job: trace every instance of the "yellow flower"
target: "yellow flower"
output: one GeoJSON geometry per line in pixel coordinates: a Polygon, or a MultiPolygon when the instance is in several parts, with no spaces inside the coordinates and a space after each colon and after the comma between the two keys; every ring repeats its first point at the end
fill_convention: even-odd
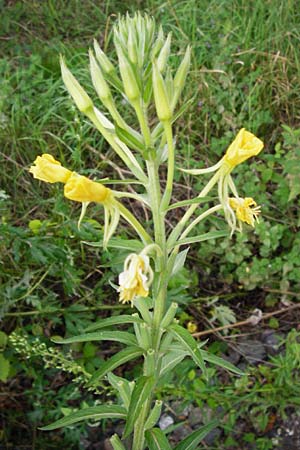
{"type": "Polygon", "coordinates": [[[153,273],[150,264],[148,256],[144,255],[130,254],[126,259],[124,265],[124,270],[119,276],[119,286],[118,291],[120,294],[120,302],[125,303],[131,301],[131,302],[138,296],[143,297],[147,297],[149,294],[149,287],[153,279],[153,273]]]}
{"type": "Polygon", "coordinates": [[[187,330],[192,334],[196,332],[198,328],[196,323],[193,321],[189,321],[187,324],[187,330]]]}
{"type": "Polygon", "coordinates": [[[255,220],[259,223],[258,217],[261,211],[260,206],[257,206],[256,202],[251,198],[230,198],[229,203],[230,207],[235,211],[237,219],[250,225],[254,228],[255,220]]]}
{"type": "Polygon", "coordinates": [[[104,203],[108,198],[110,196],[111,190],[107,188],[101,184],[91,180],[86,177],[73,172],[65,185],[64,190],[64,194],[66,198],[83,203],[90,202],[104,203]]]}
{"type": "Polygon", "coordinates": [[[224,161],[228,164],[231,169],[249,158],[258,154],[262,149],[264,145],[262,141],[253,134],[249,132],[242,128],[239,132],[234,140],[228,148],[224,157],[224,161]]]}
{"type": "Polygon", "coordinates": [[[49,154],[43,154],[42,156],[38,156],[34,162],[35,165],[30,167],[29,172],[33,174],[34,178],[50,183],[61,182],[66,183],[70,177],[72,173],[71,171],[63,167],[59,161],[55,160],[53,156],[49,154]]]}

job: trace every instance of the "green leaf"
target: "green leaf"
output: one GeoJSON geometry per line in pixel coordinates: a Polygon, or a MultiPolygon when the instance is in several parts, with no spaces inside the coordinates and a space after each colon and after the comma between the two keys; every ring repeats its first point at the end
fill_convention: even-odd
{"type": "Polygon", "coordinates": [[[137,133],[131,132],[133,133],[131,133],[124,129],[120,127],[115,123],[115,127],[116,133],[120,140],[126,144],[129,147],[135,150],[142,152],[144,152],[145,148],[145,144],[144,144],[142,136],[137,133]]]}
{"type": "Polygon", "coordinates": [[[204,350],[200,350],[200,352],[204,360],[211,363],[224,368],[230,371],[239,375],[244,375],[244,373],[239,369],[229,362],[219,357],[204,350]]]}
{"type": "Polygon", "coordinates": [[[195,198],[178,202],[175,203],[170,205],[167,209],[166,211],[169,211],[176,208],[179,208],[187,206],[194,204],[198,204],[210,201],[214,198],[211,197],[197,197],[195,198]]]}
{"type": "Polygon", "coordinates": [[[189,249],[190,248],[187,248],[177,254],[175,260],[171,275],[172,277],[184,267],[185,262],[189,249]]]}
{"type": "Polygon", "coordinates": [[[10,364],[9,360],[6,359],[3,354],[0,354],[0,379],[2,382],[6,382],[8,377],[10,368],[10,364]]]}
{"type": "Polygon", "coordinates": [[[193,243],[206,241],[212,239],[220,238],[229,236],[229,231],[227,230],[219,230],[221,231],[216,231],[205,233],[205,234],[192,237],[183,239],[177,241],[175,245],[180,245],[189,244],[193,243]]]}
{"type": "Polygon", "coordinates": [[[114,185],[118,184],[125,185],[140,184],[144,184],[144,183],[136,179],[115,179],[105,178],[101,180],[101,183],[105,185],[114,185]]]}
{"type": "Polygon", "coordinates": [[[218,420],[214,420],[209,423],[198,429],[192,433],[186,438],[181,441],[175,448],[174,450],[195,450],[198,444],[204,439],[206,435],[218,425],[218,420]]]}
{"type": "Polygon", "coordinates": [[[121,324],[139,323],[143,323],[143,320],[138,317],[135,317],[131,315],[123,315],[119,316],[114,316],[104,319],[101,320],[89,326],[85,331],[88,332],[94,331],[103,328],[121,324]]]}
{"type": "Polygon", "coordinates": [[[78,422],[86,420],[91,419],[99,420],[107,418],[111,419],[112,418],[121,419],[126,418],[126,411],[123,407],[115,405],[98,405],[100,406],[91,407],[80,410],[70,414],[68,416],[58,420],[51,424],[39,429],[42,430],[47,431],[70,425],[78,422]]]}
{"type": "Polygon", "coordinates": [[[73,337],[64,339],[57,338],[53,338],[52,341],[58,344],[68,344],[82,342],[100,341],[104,340],[108,340],[115,341],[128,345],[136,345],[137,343],[136,339],[134,335],[127,332],[117,331],[100,331],[98,332],[88,333],[73,337]]]}
{"type": "MultiPolygon", "coordinates": [[[[107,246],[111,248],[113,248],[131,251],[135,252],[139,252],[143,249],[143,245],[140,241],[136,240],[128,240],[116,238],[111,238],[108,243],[107,246]]],[[[103,247],[103,245],[101,242],[97,242],[81,241],[82,243],[96,248],[103,247]]]]}
{"type": "Polygon", "coordinates": [[[125,378],[119,377],[110,372],[107,376],[108,380],[111,385],[119,394],[126,409],[127,410],[128,410],[132,393],[132,391],[134,387],[134,383],[133,381],[133,385],[127,380],[125,378]]]}
{"type": "Polygon", "coordinates": [[[197,342],[187,330],[179,325],[173,324],[168,327],[169,330],[174,336],[183,346],[187,351],[194,361],[200,368],[205,376],[207,377],[207,373],[204,361],[202,355],[199,350],[197,342]]]}
{"type": "Polygon", "coordinates": [[[135,346],[131,346],[133,347],[128,347],[114,355],[108,360],[93,374],[88,384],[91,385],[96,381],[105,376],[109,372],[110,372],[121,365],[125,363],[142,355],[143,354],[143,350],[135,346]]]}
{"type": "Polygon", "coordinates": [[[132,431],[135,424],[137,418],[141,413],[142,408],[145,402],[148,398],[150,394],[155,382],[154,377],[141,376],[136,382],[136,383],[131,396],[131,399],[128,411],[127,420],[125,428],[123,435],[125,437],[129,436],[132,431]]]}
{"type": "Polygon", "coordinates": [[[162,359],[161,365],[160,376],[160,377],[163,376],[178,365],[188,354],[187,352],[183,350],[184,351],[171,351],[166,354],[162,359]]]}
{"type": "Polygon", "coordinates": [[[149,448],[149,450],[172,450],[172,449],[165,435],[161,430],[160,428],[153,428],[153,429],[146,431],[145,435],[147,444],[148,444],[149,448]]]}

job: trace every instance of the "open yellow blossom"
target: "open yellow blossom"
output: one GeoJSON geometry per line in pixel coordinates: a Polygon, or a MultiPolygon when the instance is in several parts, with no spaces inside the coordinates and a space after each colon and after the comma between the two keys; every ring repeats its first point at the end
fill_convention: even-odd
{"type": "Polygon", "coordinates": [[[72,174],[71,171],[63,167],[59,161],[55,160],[53,156],[49,154],[43,154],[42,156],[38,156],[34,162],[35,165],[30,167],[29,172],[33,174],[34,178],[41,180],[45,182],[52,183],[59,182],[66,183],[72,174]]]}
{"type": "MultiPolygon", "coordinates": [[[[199,197],[206,196],[215,185],[218,184],[218,196],[224,212],[226,220],[231,229],[231,235],[236,229],[236,218],[242,221],[247,221],[239,218],[238,215],[242,217],[241,213],[234,212],[229,200],[229,192],[231,191],[235,198],[239,200],[239,196],[233,180],[231,174],[235,166],[243,162],[249,158],[258,154],[262,149],[264,145],[262,141],[250,132],[242,128],[228,148],[224,156],[213,166],[203,169],[190,169],[192,170],[180,169],[185,172],[194,175],[206,174],[215,172],[214,174],[203,190],[199,195],[199,197]]],[[[251,224],[253,223],[259,213],[258,208],[252,209],[253,203],[250,207],[243,204],[241,205],[249,209],[247,217],[251,224]]]]}
{"type": "Polygon", "coordinates": [[[131,302],[138,296],[143,297],[147,297],[149,294],[149,287],[152,282],[153,278],[153,272],[151,268],[148,256],[142,254],[138,255],[133,253],[128,256],[125,261],[124,266],[124,270],[119,276],[119,286],[118,291],[120,294],[120,302],[125,303],[131,301],[131,302]]]}
{"type": "Polygon", "coordinates": [[[230,207],[235,211],[237,219],[250,225],[254,228],[255,221],[259,222],[258,217],[261,211],[260,206],[257,206],[256,202],[251,198],[248,197],[244,198],[230,198],[229,201],[230,207]]]}
{"type": "Polygon", "coordinates": [[[65,197],[71,200],[81,202],[91,202],[104,203],[108,198],[111,192],[110,189],[97,182],[91,180],[86,177],[73,172],[65,185],[64,189],[64,193],[65,197]]]}
{"type": "Polygon", "coordinates": [[[249,132],[242,128],[239,132],[234,140],[228,148],[226,152],[224,157],[224,161],[232,168],[248,159],[249,158],[256,155],[260,153],[264,145],[262,141],[253,134],[249,132]]]}

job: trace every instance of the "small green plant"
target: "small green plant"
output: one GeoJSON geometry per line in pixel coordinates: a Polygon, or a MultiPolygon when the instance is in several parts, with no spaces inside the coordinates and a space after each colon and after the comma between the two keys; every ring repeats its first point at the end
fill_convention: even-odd
{"type": "MultiPolygon", "coordinates": [[[[189,245],[228,236],[228,227],[222,227],[192,236],[191,232],[207,218],[216,217],[223,213],[232,235],[237,230],[241,231],[243,222],[253,227],[261,210],[252,198],[239,195],[231,174],[235,167],[262,150],[264,144],[256,136],[242,128],[219,161],[211,167],[203,169],[180,170],[193,175],[209,175],[209,179],[197,197],[173,203],[172,198],[175,170],[175,139],[173,135],[173,124],[186,108],[176,109],[189,70],[191,49],[187,48],[176,72],[172,73],[169,63],[171,34],[165,37],[161,28],[156,32],[154,19],[137,13],[133,17],[127,16],[119,19],[114,28],[114,43],[118,59],[119,72],[95,40],[94,51],[90,51],[90,69],[92,81],[99,98],[109,114],[110,119],[100,111],[66,66],[65,60],[61,57],[61,67],[63,80],[78,109],[91,121],[130,171],[130,178],[119,180],[105,178],[95,181],[68,169],[48,153],[38,156],[30,170],[34,177],[48,183],[63,183],[65,197],[83,205],[77,227],[82,227],[90,203],[94,202],[104,207],[103,247],[128,251],[116,290],[122,303],[130,303],[137,311],[132,314],[107,317],[87,327],[82,334],[65,339],[55,338],[55,342],[62,344],[109,341],[115,341],[126,347],[104,362],[90,377],[89,386],[96,387],[104,376],[119,395],[120,403],[99,405],[79,410],[43,428],[51,430],[88,419],[98,420],[107,418],[124,419],[126,423],[122,439],[116,434],[110,439],[114,450],[125,450],[125,439],[132,437],[132,450],[141,450],[145,448],[167,450],[171,448],[166,436],[156,425],[163,403],[154,397],[158,380],[189,356],[202,371],[204,380],[208,381],[210,372],[206,365],[207,361],[239,374],[240,370],[224,360],[208,353],[176,319],[177,303],[168,303],[168,284],[184,265],[189,245]],[[139,357],[143,358],[142,374],[130,381],[113,373],[116,368],[139,357]],[[134,199],[152,214],[152,226],[139,220],[125,205],[124,199],[134,199]],[[135,232],[138,239],[112,238],[122,217],[135,232]],[[139,130],[131,127],[119,112],[118,103],[121,99],[125,102],[134,114],[139,130]],[[169,212],[186,206],[186,211],[172,230],[168,230],[166,218],[169,212]],[[113,189],[109,186],[118,184],[132,187],[130,192],[113,189]],[[132,325],[134,332],[114,329],[120,325],[132,325]],[[161,175],[161,167],[165,162],[167,166],[166,183],[161,175]],[[217,204],[211,195],[213,188],[217,188],[217,204]]],[[[184,439],[176,446],[176,450],[195,449],[206,434],[217,425],[214,420],[184,439]]],[[[33,230],[38,230],[37,223],[32,223],[33,230]]]]}

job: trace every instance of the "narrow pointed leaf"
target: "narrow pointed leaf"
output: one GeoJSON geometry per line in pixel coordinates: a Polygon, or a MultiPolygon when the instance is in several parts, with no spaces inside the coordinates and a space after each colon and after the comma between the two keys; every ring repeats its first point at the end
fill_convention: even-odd
{"type": "Polygon", "coordinates": [[[108,372],[112,371],[116,368],[127,362],[140,356],[143,354],[143,350],[135,346],[131,346],[133,347],[128,347],[114,355],[101,366],[92,376],[89,382],[89,385],[93,385],[96,381],[104,377],[108,372]]]}
{"type": "Polygon", "coordinates": [[[193,243],[206,241],[211,239],[215,239],[229,236],[229,231],[227,230],[218,230],[220,231],[216,231],[205,233],[205,234],[192,237],[179,240],[176,242],[176,246],[179,245],[184,245],[193,243]]]}
{"type": "Polygon", "coordinates": [[[116,124],[115,123],[115,128],[117,136],[129,147],[135,150],[142,152],[144,152],[145,148],[145,143],[144,145],[143,138],[139,134],[135,135],[120,127],[116,124]]]}
{"type": "Polygon", "coordinates": [[[115,405],[98,405],[100,406],[91,407],[80,410],[70,414],[63,418],[58,420],[51,424],[39,429],[46,431],[53,430],[62,427],[70,425],[82,421],[92,419],[98,420],[107,418],[111,418],[122,419],[126,418],[126,411],[123,407],[115,405]]]}
{"type": "Polygon", "coordinates": [[[201,353],[204,360],[211,363],[226,369],[241,376],[245,374],[239,369],[229,362],[220,357],[219,357],[204,350],[200,350],[201,353]]]}
{"type": "Polygon", "coordinates": [[[167,211],[169,211],[176,208],[179,208],[192,205],[193,204],[198,204],[207,202],[213,200],[213,197],[209,197],[208,196],[204,197],[198,197],[191,199],[178,202],[175,203],[170,205],[167,209],[167,211]]]}
{"type": "MultiPolygon", "coordinates": [[[[128,240],[116,238],[111,238],[107,245],[107,247],[125,250],[136,252],[140,252],[143,248],[143,243],[142,245],[141,241],[135,240],[128,240]]],[[[96,241],[98,242],[81,241],[82,243],[92,247],[98,248],[103,247],[103,243],[96,241]]]]}
{"type": "Polygon", "coordinates": [[[210,431],[217,427],[218,423],[219,423],[218,420],[214,420],[195,431],[186,438],[181,441],[175,448],[174,450],[196,450],[198,445],[205,437],[210,431]]]}
{"type": "Polygon", "coordinates": [[[127,420],[124,432],[124,437],[127,437],[132,431],[135,424],[137,418],[141,412],[143,406],[145,402],[148,398],[154,385],[155,381],[153,377],[141,376],[136,382],[136,383],[131,396],[131,399],[128,411],[127,420]]]}
{"type": "Polygon", "coordinates": [[[153,429],[146,431],[145,435],[147,444],[148,444],[149,448],[149,450],[172,450],[172,449],[165,435],[161,430],[160,428],[153,428],[153,429]]]}
{"type": "Polygon", "coordinates": [[[187,248],[177,254],[174,265],[172,271],[171,276],[173,276],[182,269],[185,263],[186,258],[189,250],[189,248],[187,248]]]}
{"type": "Polygon", "coordinates": [[[84,331],[89,332],[116,325],[126,324],[137,323],[143,323],[143,320],[138,317],[135,317],[131,315],[122,315],[120,316],[114,316],[104,319],[100,320],[97,322],[89,326],[89,327],[84,331]]]}
{"type": "Polygon", "coordinates": [[[205,376],[207,376],[207,373],[204,361],[199,349],[197,342],[188,331],[184,328],[176,324],[173,324],[168,327],[169,330],[174,336],[183,346],[188,352],[194,361],[200,368],[205,376]]]}
{"type": "Polygon", "coordinates": [[[163,376],[178,365],[188,354],[186,351],[182,350],[180,351],[171,351],[166,354],[162,359],[161,365],[160,376],[161,377],[163,376]]]}
{"type": "Polygon", "coordinates": [[[128,345],[136,345],[137,343],[136,339],[133,334],[121,331],[96,331],[98,332],[88,333],[84,334],[65,339],[52,339],[54,343],[63,344],[67,344],[83,342],[100,341],[107,340],[116,341],[128,345]]]}

